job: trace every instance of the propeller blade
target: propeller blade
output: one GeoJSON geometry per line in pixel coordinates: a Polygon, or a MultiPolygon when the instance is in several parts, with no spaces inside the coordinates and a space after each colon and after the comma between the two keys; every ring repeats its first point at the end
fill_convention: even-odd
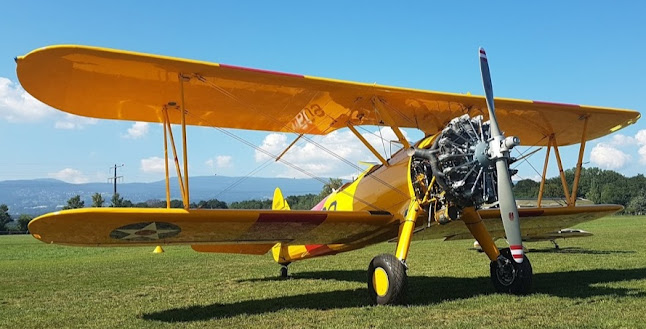
{"type": "Polygon", "coordinates": [[[481,47],[479,51],[481,72],[490,122],[491,137],[492,139],[489,143],[489,156],[496,162],[498,194],[499,204],[503,225],[512,256],[517,263],[523,263],[523,252],[519,218],[515,198],[512,191],[512,184],[508,168],[509,150],[520,143],[517,137],[512,137],[506,138],[500,130],[495,113],[493,91],[488,63],[485,50],[481,47]]]}

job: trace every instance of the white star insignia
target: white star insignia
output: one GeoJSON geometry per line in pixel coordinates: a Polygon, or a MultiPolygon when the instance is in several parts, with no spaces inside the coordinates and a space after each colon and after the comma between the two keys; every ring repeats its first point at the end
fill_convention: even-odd
{"type": "Polygon", "coordinates": [[[155,221],[142,228],[138,229],[118,229],[114,231],[120,232],[128,234],[120,239],[127,240],[142,240],[140,239],[156,240],[160,239],[159,234],[171,233],[175,233],[180,231],[177,229],[158,229],[155,221]]]}

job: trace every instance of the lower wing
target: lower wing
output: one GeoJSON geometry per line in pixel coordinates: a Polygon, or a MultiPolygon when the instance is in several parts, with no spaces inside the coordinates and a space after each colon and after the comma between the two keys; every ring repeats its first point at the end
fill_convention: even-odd
{"type": "Polygon", "coordinates": [[[186,210],[182,209],[118,208],[84,208],[50,213],[37,218],[29,223],[29,231],[36,238],[47,243],[84,246],[111,246],[177,244],[271,244],[279,242],[297,244],[329,244],[346,243],[375,236],[383,236],[384,232],[392,232],[396,235],[399,224],[390,213],[382,212],[356,211],[306,211],[240,210],[219,209],[215,210],[195,209],[186,210]]]}
{"type": "MultiPolygon", "coordinates": [[[[583,222],[589,221],[613,214],[623,209],[621,205],[589,205],[591,206],[531,208],[518,208],[523,240],[528,241],[543,238],[561,230],[583,222]]],[[[461,221],[454,221],[444,225],[440,225],[434,222],[427,228],[416,233],[413,238],[418,240],[442,238],[446,240],[473,239],[472,235],[461,221]]],[[[500,209],[484,209],[478,211],[493,239],[505,237],[504,229],[500,217],[500,209]]]]}

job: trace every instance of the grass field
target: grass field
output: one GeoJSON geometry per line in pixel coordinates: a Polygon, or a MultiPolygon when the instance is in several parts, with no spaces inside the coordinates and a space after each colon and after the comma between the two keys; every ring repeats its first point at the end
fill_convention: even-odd
{"type": "Polygon", "coordinates": [[[413,242],[409,260],[409,306],[375,307],[368,305],[365,279],[368,262],[377,254],[394,251],[394,244],[381,244],[349,253],[294,263],[290,267],[292,279],[277,280],[278,267],[269,256],[244,256],[195,253],[187,246],[167,247],[164,254],[152,254],[153,248],[83,248],[46,245],[28,236],[0,236],[0,328],[30,328],[87,327],[110,328],[220,327],[297,328],[319,327],[330,328],[406,328],[410,327],[491,328],[646,328],[646,217],[609,217],[577,226],[596,234],[591,238],[560,240],[561,250],[555,250],[549,242],[529,243],[529,256],[534,268],[534,293],[523,297],[495,294],[489,278],[489,263],[485,255],[468,249],[473,241],[429,241],[413,242]]]}

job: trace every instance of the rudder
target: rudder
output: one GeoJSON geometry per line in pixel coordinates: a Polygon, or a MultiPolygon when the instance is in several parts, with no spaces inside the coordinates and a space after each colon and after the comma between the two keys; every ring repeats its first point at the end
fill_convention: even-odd
{"type": "Polygon", "coordinates": [[[274,192],[273,200],[272,205],[272,210],[291,210],[289,205],[283,196],[281,190],[277,187],[274,192]]]}

